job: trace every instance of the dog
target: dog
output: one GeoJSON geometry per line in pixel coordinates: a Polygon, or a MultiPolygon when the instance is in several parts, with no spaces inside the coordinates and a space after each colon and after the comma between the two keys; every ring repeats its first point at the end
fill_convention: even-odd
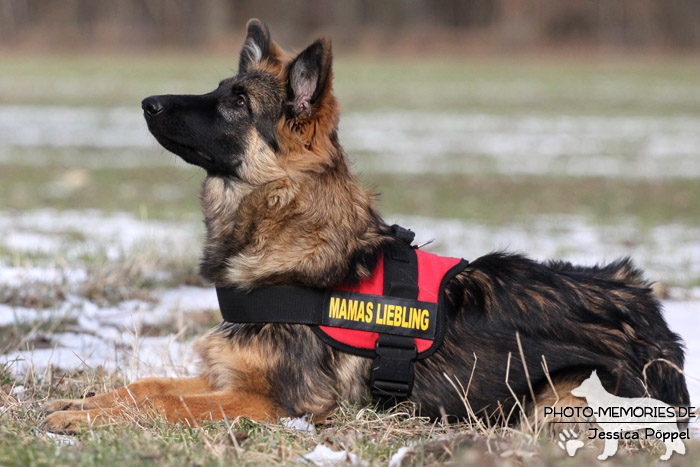
{"type": "Polygon", "coordinates": [[[613,395],[606,391],[594,369],[589,378],[583,380],[582,384],[570,392],[573,396],[585,399],[587,404],[596,413],[601,414],[596,419],[605,440],[603,452],[598,456],[598,460],[604,460],[616,453],[618,446],[618,439],[625,432],[643,430],[645,437],[657,437],[663,441],[666,449],[660,460],[668,460],[674,451],[682,455],[686,452],[677,424],[670,421],[668,414],[673,412],[673,408],[661,401],[650,398],[626,398],[613,395]],[[611,414],[615,408],[622,408],[637,409],[641,416],[629,415],[607,416],[603,415],[607,409],[611,414]],[[640,409],[654,410],[658,414],[644,415],[640,409]]]}
{"type": "MultiPolygon", "coordinates": [[[[249,20],[236,76],[222,80],[214,91],[201,95],[160,95],[143,99],[142,107],[149,130],[163,147],[206,172],[200,197],[207,232],[200,267],[201,276],[215,286],[252,292],[278,286],[319,289],[359,283],[371,276],[381,260],[384,249],[398,244],[396,230],[386,224],[375,208],[375,196],[355,179],[338,138],[339,108],[332,89],[332,43],[322,38],[292,56],[271,40],[268,28],[257,19],[249,20]]],[[[674,368],[683,368],[684,351],[679,336],[670,331],[648,283],[628,258],[602,266],[582,267],[559,261],[540,263],[517,254],[495,252],[473,260],[444,285],[445,300],[453,312],[444,329],[442,344],[427,358],[412,362],[411,394],[404,393],[422,416],[457,420],[475,416],[483,420],[513,423],[513,412],[529,416],[551,403],[581,405],[585,402],[570,393],[595,368],[609,391],[624,397],[649,394],[672,405],[687,405],[689,399],[684,377],[674,368]]],[[[298,324],[224,321],[194,343],[201,360],[201,376],[189,378],[146,378],[105,394],[74,400],[58,400],[45,403],[44,429],[69,433],[89,424],[116,420],[125,407],[149,408],[172,422],[193,423],[242,417],[263,421],[310,413],[317,421],[334,411],[341,402],[364,404],[375,402],[370,389],[374,360],[327,345],[310,325],[298,324]]]]}

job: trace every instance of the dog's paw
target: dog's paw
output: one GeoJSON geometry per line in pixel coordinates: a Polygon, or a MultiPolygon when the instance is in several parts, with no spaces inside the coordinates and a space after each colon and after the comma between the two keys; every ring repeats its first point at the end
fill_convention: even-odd
{"type": "Polygon", "coordinates": [[[81,410],[93,408],[82,399],[58,399],[56,400],[48,401],[41,406],[40,411],[49,414],[55,412],[71,410],[81,410]]]}
{"type": "Polygon", "coordinates": [[[569,456],[573,457],[576,454],[577,450],[584,446],[585,443],[577,438],[578,434],[572,430],[564,429],[563,432],[559,433],[559,439],[561,440],[556,443],[560,448],[565,450],[569,456]]]}
{"type": "Polygon", "coordinates": [[[65,434],[75,434],[79,432],[90,425],[90,421],[86,412],[80,411],[61,411],[50,414],[46,417],[41,424],[41,429],[54,433],[65,434]]]}

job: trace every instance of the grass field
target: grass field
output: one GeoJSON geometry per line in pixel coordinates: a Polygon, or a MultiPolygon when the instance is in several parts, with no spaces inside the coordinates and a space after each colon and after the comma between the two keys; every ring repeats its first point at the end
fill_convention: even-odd
{"type": "MultiPolygon", "coordinates": [[[[71,437],[51,436],[38,430],[41,400],[104,391],[144,374],[191,374],[196,370],[188,343],[217,320],[216,299],[195,274],[202,230],[196,192],[204,174],[161,149],[147,133],[140,114],[140,99],[155,93],[206,93],[235,68],[235,57],[167,55],[154,56],[0,56],[0,465],[86,464],[91,465],[273,464],[306,463],[300,459],[320,444],[351,453],[370,465],[385,465],[400,448],[410,446],[405,464],[588,465],[602,447],[595,442],[571,459],[546,435],[436,423],[412,416],[408,407],[390,413],[348,406],[310,431],[244,420],[198,427],[172,426],[142,414],[132,414],[128,423],[71,437]]],[[[433,252],[472,257],[500,248],[523,250],[538,258],[557,257],[590,264],[629,253],[656,279],[675,328],[692,336],[700,327],[700,231],[700,61],[688,58],[566,58],[373,59],[339,57],[335,65],[335,85],[344,113],[340,123],[341,138],[363,182],[381,193],[381,208],[388,220],[405,222],[422,238],[438,237],[433,252]]],[[[660,451],[646,445],[633,445],[613,459],[619,465],[653,465],[660,451]]],[[[688,368],[700,368],[700,347],[688,337],[688,368]]],[[[699,445],[688,442],[689,454],[672,457],[671,465],[691,464],[699,445]]],[[[691,393],[700,395],[700,385],[693,379],[691,393]]]]}
{"type": "MultiPolygon", "coordinates": [[[[337,95],[345,112],[340,131],[348,134],[344,141],[364,180],[383,194],[385,211],[467,218],[489,222],[549,213],[585,213],[604,223],[633,216],[650,225],[665,222],[699,223],[694,211],[700,197],[695,180],[700,171],[696,161],[697,121],[700,117],[700,91],[697,84],[700,62],[680,59],[534,60],[368,60],[339,58],[335,67],[337,95]],[[367,130],[388,120],[377,139],[367,130]],[[442,121],[454,122],[467,119],[450,131],[442,121]],[[396,176],[409,170],[411,177],[396,176]]],[[[198,210],[192,194],[203,175],[195,168],[184,168],[152,141],[141,121],[139,103],[147,95],[161,93],[201,93],[212,89],[221,77],[233,73],[234,57],[165,56],[121,57],[33,57],[3,56],[0,65],[0,105],[9,110],[0,114],[0,160],[3,170],[0,200],[7,209],[24,209],[45,206],[127,210],[138,213],[146,204],[157,217],[198,210]],[[19,131],[36,121],[46,126],[44,136],[19,131]],[[96,109],[97,115],[60,114],[73,107],[96,109]],[[86,140],[84,135],[99,129],[103,139],[86,140]],[[99,113],[116,107],[125,117],[99,113]]]]}

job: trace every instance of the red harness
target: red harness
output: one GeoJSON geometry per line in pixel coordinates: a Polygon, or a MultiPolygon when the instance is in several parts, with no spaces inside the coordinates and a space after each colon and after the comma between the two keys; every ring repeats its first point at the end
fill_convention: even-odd
{"type": "MultiPolygon", "coordinates": [[[[419,250],[415,250],[418,264],[418,293],[417,300],[437,304],[440,294],[440,286],[446,274],[463,260],[458,258],[444,257],[439,256],[419,250]]],[[[380,332],[366,331],[339,327],[319,326],[320,330],[331,340],[344,345],[360,349],[375,349],[377,340],[380,332]]],[[[354,287],[345,286],[335,287],[336,290],[381,296],[384,288],[384,259],[382,255],[375,269],[373,275],[354,287]]],[[[435,340],[415,337],[414,341],[418,355],[428,350],[434,344],[435,340]]]]}
{"type": "Polygon", "coordinates": [[[469,264],[463,259],[438,256],[418,250],[411,246],[413,232],[394,225],[396,240],[385,248],[371,276],[355,286],[340,286],[330,289],[286,285],[268,286],[249,291],[232,288],[217,287],[220,308],[225,321],[236,323],[281,323],[309,325],[315,334],[330,346],[342,351],[373,359],[370,384],[373,394],[382,399],[408,397],[411,393],[414,375],[413,362],[428,357],[442,344],[447,322],[454,320],[454,311],[449,308],[445,290],[447,283],[469,264]]]}

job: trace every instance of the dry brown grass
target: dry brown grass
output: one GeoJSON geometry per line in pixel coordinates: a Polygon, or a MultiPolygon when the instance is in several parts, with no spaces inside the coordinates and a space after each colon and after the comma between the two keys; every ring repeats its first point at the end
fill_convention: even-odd
{"type": "MultiPolygon", "coordinates": [[[[403,404],[389,411],[357,406],[342,406],[326,420],[315,420],[315,433],[287,428],[283,423],[264,423],[241,419],[202,424],[194,427],[167,423],[152,414],[127,408],[120,424],[90,428],[75,436],[56,436],[37,429],[44,415],[38,410],[42,402],[55,397],[80,397],[109,390],[124,383],[117,375],[109,375],[99,370],[69,373],[49,371],[40,378],[14,376],[5,368],[0,370],[0,465],[84,464],[89,465],[218,465],[234,463],[238,465],[306,465],[300,458],[320,443],[334,450],[355,454],[369,465],[386,465],[395,453],[404,448],[401,465],[482,465],[486,466],[517,465],[539,466],[552,465],[598,465],[596,458],[603,446],[598,442],[588,442],[573,459],[559,449],[549,433],[471,423],[449,424],[416,416],[413,405],[403,404]]],[[[657,447],[643,442],[623,445],[616,457],[600,465],[655,465],[660,453],[657,447]]],[[[687,442],[688,452],[685,456],[674,455],[668,465],[694,465],[693,459],[700,451],[698,442],[687,442]]]]}

